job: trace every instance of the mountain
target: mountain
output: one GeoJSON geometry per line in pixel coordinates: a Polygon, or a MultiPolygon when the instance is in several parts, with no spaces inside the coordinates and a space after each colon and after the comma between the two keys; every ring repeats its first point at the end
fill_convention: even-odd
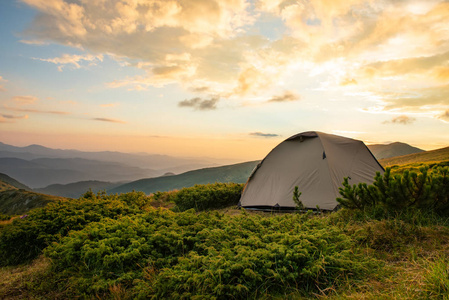
{"type": "Polygon", "coordinates": [[[379,160],[381,159],[399,156],[411,154],[415,153],[424,152],[424,150],[411,146],[405,143],[397,142],[387,144],[376,144],[367,146],[375,157],[379,160]]]}
{"type": "Polygon", "coordinates": [[[382,159],[379,161],[384,167],[396,165],[403,165],[415,163],[427,163],[434,162],[449,161],[449,147],[434,150],[411,154],[402,156],[395,157],[382,159]]]}
{"type": "Polygon", "coordinates": [[[225,182],[245,183],[254,168],[260,161],[252,161],[243,163],[219,167],[207,168],[186,172],[178,175],[166,176],[138,180],[119,186],[108,191],[108,193],[123,193],[130,192],[133,190],[146,192],[144,193],[148,194],[158,191],[168,191],[181,188],[194,186],[196,184],[205,184],[219,182],[225,182]]]}
{"type": "Polygon", "coordinates": [[[161,172],[149,169],[144,169],[113,162],[108,162],[75,158],[42,158],[30,160],[31,161],[15,158],[0,158],[0,172],[13,177],[27,185],[33,188],[44,187],[53,184],[64,184],[87,180],[120,181],[128,181],[150,176],[159,176],[161,172]]]}
{"type": "Polygon", "coordinates": [[[31,190],[29,187],[23,184],[7,175],[2,173],[0,173],[0,190],[14,189],[18,189],[31,190]]]}
{"type": "Polygon", "coordinates": [[[105,190],[112,189],[123,184],[124,183],[115,183],[99,181],[83,181],[67,184],[56,184],[50,185],[44,188],[35,189],[35,191],[41,193],[50,195],[59,196],[70,198],[78,198],[84,194],[84,193],[90,189],[95,193],[99,191],[105,190]]]}
{"type": "Polygon", "coordinates": [[[38,145],[32,145],[24,147],[18,147],[5,144],[0,142],[0,157],[7,158],[18,158],[26,160],[33,160],[39,158],[81,158],[90,160],[94,160],[106,162],[114,162],[125,165],[147,169],[159,170],[161,175],[167,172],[173,172],[178,173],[200,168],[232,163],[230,160],[223,160],[207,158],[197,158],[175,157],[166,155],[139,153],[125,153],[108,151],[94,152],[86,152],[75,150],[65,150],[48,148],[38,145]]]}

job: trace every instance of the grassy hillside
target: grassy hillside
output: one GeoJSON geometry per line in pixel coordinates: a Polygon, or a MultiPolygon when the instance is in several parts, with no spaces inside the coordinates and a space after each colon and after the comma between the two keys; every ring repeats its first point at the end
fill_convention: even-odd
{"type": "Polygon", "coordinates": [[[54,184],[46,187],[38,189],[33,189],[37,192],[45,194],[64,197],[75,198],[79,198],[83,194],[90,189],[95,193],[105,190],[111,189],[123,184],[124,183],[115,183],[99,181],[83,181],[67,184],[54,184]]]}
{"type": "Polygon", "coordinates": [[[130,192],[134,190],[143,192],[149,194],[158,191],[168,191],[181,188],[194,186],[196,184],[205,184],[219,182],[228,183],[226,182],[242,183],[246,182],[251,172],[259,161],[253,161],[244,163],[219,167],[201,169],[187,172],[182,174],[170,176],[166,176],[154,178],[144,179],[128,183],[107,191],[110,193],[123,193],[130,192]]]}
{"type": "Polygon", "coordinates": [[[399,156],[411,154],[415,153],[424,152],[424,150],[411,146],[405,143],[395,142],[396,143],[384,144],[380,144],[368,145],[368,147],[373,154],[378,160],[381,159],[399,156]]]}
{"type": "MultiPolygon", "coordinates": [[[[153,208],[154,201],[174,201],[177,207],[193,199],[196,208],[199,200],[215,205],[217,201],[211,196],[236,195],[236,189],[217,183],[216,189],[197,187],[147,196],[141,192],[113,195],[86,193],[83,198],[66,201],[54,201],[43,208],[30,211],[25,219],[18,218],[0,226],[0,299],[92,299],[210,299],[326,299],[331,300],[354,299],[446,299],[449,292],[449,231],[448,214],[417,208],[403,210],[378,207],[362,209],[343,208],[332,214],[315,212],[280,214],[236,210],[229,206],[224,209],[199,212],[192,209],[182,212],[176,209],[153,208]]],[[[170,179],[165,185],[175,185],[176,179],[193,180],[200,184],[201,180],[224,181],[245,180],[257,161],[231,166],[198,170],[179,175],[156,178],[152,180],[170,179]]],[[[37,193],[15,190],[4,197],[28,204],[37,193]]],[[[148,180],[138,181],[143,186],[139,189],[135,181],[133,188],[142,190],[149,184],[148,180]]],[[[439,188],[446,188],[448,184],[443,183],[439,188]]],[[[423,163],[415,159],[414,164],[423,163]]]]}
{"type": "Polygon", "coordinates": [[[380,163],[385,167],[396,165],[406,165],[424,163],[436,163],[445,161],[449,161],[449,147],[445,147],[440,149],[418,153],[389,158],[379,160],[380,163]]]}
{"type": "Polygon", "coordinates": [[[5,174],[1,173],[0,174],[0,190],[13,189],[18,189],[31,190],[29,187],[16,180],[5,174]]]}
{"type": "Polygon", "coordinates": [[[148,207],[151,198],[139,193],[132,193],[119,196],[100,195],[77,200],[56,202],[44,208],[32,211],[27,218],[17,220],[0,228],[0,299],[94,299],[291,299],[446,299],[449,292],[449,230],[447,219],[421,212],[378,218],[368,212],[343,209],[333,214],[284,214],[250,213],[243,210],[226,213],[211,211],[198,213],[192,210],[180,213],[148,207]]]}
{"type": "Polygon", "coordinates": [[[64,198],[62,198],[33,192],[19,189],[9,190],[0,191],[0,214],[14,215],[23,214],[35,208],[44,206],[51,202],[57,201],[64,198]]]}

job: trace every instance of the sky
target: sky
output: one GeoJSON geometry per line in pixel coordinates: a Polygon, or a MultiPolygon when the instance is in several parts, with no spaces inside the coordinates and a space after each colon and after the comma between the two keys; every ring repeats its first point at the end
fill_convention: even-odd
{"type": "Polygon", "coordinates": [[[154,153],[188,157],[208,157],[241,161],[261,159],[279,143],[294,134],[306,131],[320,131],[362,140],[369,145],[401,141],[426,150],[449,146],[449,1],[433,0],[312,0],[1,0],[0,5],[0,141],[15,146],[38,144],[53,148],[93,151],[103,150],[154,153]]]}

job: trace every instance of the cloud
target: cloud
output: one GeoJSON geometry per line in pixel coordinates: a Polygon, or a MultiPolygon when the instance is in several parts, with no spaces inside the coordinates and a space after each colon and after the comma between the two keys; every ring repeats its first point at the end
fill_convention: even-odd
{"type": "Polygon", "coordinates": [[[384,105],[383,110],[386,111],[399,111],[410,112],[429,111],[441,106],[449,106],[449,84],[446,85],[423,88],[410,89],[406,91],[390,92],[381,92],[377,93],[384,105]]]}
{"type": "Polygon", "coordinates": [[[401,115],[397,117],[395,117],[389,121],[385,121],[384,124],[392,123],[393,124],[400,124],[405,125],[412,124],[417,119],[409,117],[405,115],[401,115]]]}
{"type": "Polygon", "coordinates": [[[42,110],[36,109],[26,109],[9,107],[5,107],[5,109],[12,111],[24,112],[35,113],[48,114],[63,115],[67,115],[71,114],[69,112],[61,111],[42,110]]]}
{"type": "Polygon", "coordinates": [[[437,116],[438,119],[449,122],[449,109],[446,110],[446,111],[441,114],[442,115],[437,116]]]}
{"type": "Polygon", "coordinates": [[[7,114],[1,114],[2,117],[8,119],[28,119],[28,115],[23,115],[19,116],[7,114]]]}
{"type": "MultiPolygon", "coordinates": [[[[5,80],[1,75],[0,77],[0,82],[7,82],[7,80],[5,80]]],[[[0,91],[6,91],[6,90],[1,84],[0,87],[0,91]]]]}
{"type": "MultiPolygon", "coordinates": [[[[244,96],[272,94],[283,80],[292,78],[298,74],[315,76],[325,71],[337,89],[342,86],[377,94],[384,85],[390,94],[401,93],[410,88],[430,88],[446,83],[449,77],[448,53],[449,45],[449,33],[446,29],[449,16],[449,2],[441,0],[396,1],[342,0],[291,1],[287,0],[212,0],[208,1],[142,0],[79,1],[59,0],[21,0],[39,12],[24,34],[29,41],[52,41],[59,44],[82,47],[89,54],[74,56],[68,55],[44,60],[57,64],[60,70],[68,65],[78,69],[84,63],[95,63],[102,60],[100,54],[113,56],[123,64],[143,70],[143,75],[117,79],[107,84],[108,87],[142,90],[152,86],[158,87],[175,83],[188,90],[226,98],[240,99],[244,96]],[[278,25],[277,34],[268,34],[257,27],[267,14],[278,25]],[[326,63],[334,67],[326,69],[326,63]]],[[[315,82],[311,89],[317,88],[323,82],[315,82]]]]}
{"type": "Polygon", "coordinates": [[[24,119],[28,119],[28,115],[19,115],[21,116],[6,114],[0,114],[0,123],[13,123],[17,120],[24,119]]]}
{"type": "Polygon", "coordinates": [[[126,122],[121,120],[115,119],[106,118],[102,118],[98,117],[99,118],[92,118],[92,120],[104,122],[118,123],[125,124],[126,122]]]}
{"type": "Polygon", "coordinates": [[[33,96],[14,96],[12,99],[12,100],[21,105],[26,105],[36,103],[34,102],[38,101],[38,98],[33,96]]]}
{"type": "Polygon", "coordinates": [[[111,107],[115,107],[119,105],[119,103],[110,103],[106,104],[101,104],[100,107],[107,108],[111,107]]]}
{"type": "Polygon", "coordinates": [[[41,40],[19,40],[20,43],[31,45],[47,45],[48,43],[41,40]]]}
{"type": "Polygon", "coordinates": [[[258,137],[271,138],[275,137],[279,137],[281,135],[270,133],[254,132],[250,133],[249,134],[249,135],[258,137]]]}
{"type": "Polygon", "coordinates": [[[266,102],[287,102],[296,101],[300,100],[300,96],[292,91],[284,91],[284,93],[280,95],[274,96],[266,102]]]}
{"type": "Polygon", "coordinates": [[[61,72],[66,65],[71,65],[76,69],[82,68],[81,67],[80,63],[85,62],[90,62],[90,65],[94,65],[99,61],[103,61],[103,54],[95,55],[88,54],[84,55],[77,55],[63,54],[62,56],[58,57],[45,59],[41,58],[34,58],[36,59],[47,62],[53,63],[57,65],[58,65],[58,70],[61,72]]]}
{"type": "Polygon", "coordinates": [[[344,78],[340,83],[341,87],[342,86],[357,85],[358,83],[356,82],[358,81],[353,78],[344,78]]]}
{"type": "Polygon", "coordinates": [[[218,107],[215,107],[220,99],[217,97],[213,97],[209,99],[204,99],[197,97],[187,100],[187,99],[180,102],[178,104],[179,107],[192,107],[196,110],[214,110],[218,107]]]}

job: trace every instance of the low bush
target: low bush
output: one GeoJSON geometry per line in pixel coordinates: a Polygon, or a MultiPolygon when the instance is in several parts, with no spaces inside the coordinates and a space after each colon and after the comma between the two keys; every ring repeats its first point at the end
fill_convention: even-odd
{"type": "Polygon", "coordinates": [[[350,186],[348,178],[344,178],[343,187],[339,189],[342,197],[337,199],[341,206],[347,208],[363,210],[373,208],[377,208],[378,211],[382,211],[386,214],[394,214],[400,211],[406,211],[410,209],[433,212],[445,216],[449,216],[449,167],[439,167],[428,173],[428,167],[421,167],[419,173],[406,170],[401,174],[391,175],[391,168],[387,168],[384,174],[377,173],[373,184],[369,185],[362,183],[350,186]]]}
{"type": "Polygon", "coordinates": [[[0,213],[0,221],[3,221],[10,220],[12,216],[11,215],[7,215],[3,214],[0,213]]]}
{"type": "Polygon", "coordinates": [[[136,193],[136,192],[125,194],[119,196],[115,195],[109,196],[103,193],[100,193],[96,195],[91,192],[87,192],[84,196],[79,199],[75,200],[60,201],[51,203],[44,207],[33,210],[20,218],[16,218],[12,223],[3,227],[0,232],[0,266],[20,264],[35,258],[50,244],[59,240],[71,231],[80,230],[90,223],[99,221],[103,218],[119,218],[123,215],[133,214],[141,212],[140,207],[145,200],[146,196],[142,193],[136,193]]]}
{"type": "Polygon", "coordinates": [[[244,184],[228,183],[214,183],[216,184],[196,185],[192,187],[182,189],[172,196],[178,210],[183,211],[194,208],[197,211],[212,209],[222,208],[238,204],[244,184]]]}
{"type": "Polygon", "coordinates": [[[322,219],[297,214],[268,217],[253,215],[227,216],[216,212],[196,213],[192,210],[180,213],[159,209],[151,209],[145,213],[114,220],[108,219],[87,225],[83,230],[74,232],[46,249],[45,254],[53,259],[53,273],[61,276],[59,289],[71,289],[74,297],[87,297],[91,295],[108,295],[113,287],[120,287],[128,291],[130,298],[192,298],[243,299],[274,293],[282,294],[290,291],[313,292],[336,286],[347,277],[361,277],[373,266],[373,262],[353,248],[354,241],[337,227],[328,224],[322,219]]]}

